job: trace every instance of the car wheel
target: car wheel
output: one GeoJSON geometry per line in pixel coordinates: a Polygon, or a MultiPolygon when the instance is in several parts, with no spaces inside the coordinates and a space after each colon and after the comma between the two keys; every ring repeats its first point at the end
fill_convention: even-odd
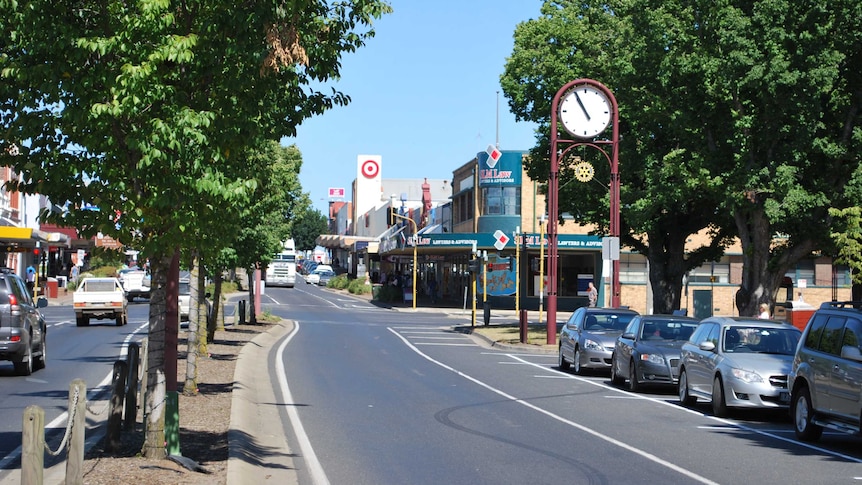
{"type": "Polygon", "coordinates": [[[616,359],[614,355],[612,355],[611,363],[612,362],[610,373],[611,371],[611,383],[614,385],[621,385],[626,380],[618,374],[617,370],[617,366],[616,359]]]}
{"type": "Polygon", "coordinates": [[[82,316],[80,317],[76,317],[76,326],[81,327],[88,326],[89,324],[89,320],[86,316],[82,316]]]}
{"type": "Polygon", "coordinates": [[[28,346],[22,362],[15,362],[14,365],[15,372],[19,375],[23,376],[27,376],[31,375],[33,370],[33,366],[32,349],[28,346]]]}
{"type": "Polygon", "coordinates": [[[574,369],[574,373],[578,375],[583,375],[585,369],[581,365],[581,353],[579,348],[576,348],[574,353],[573,364],[574,369]]]}
{"type": "Polygon", "coordinates": [[[690,395],[689,393],[687,381],[687,374],[684,368],[680,372],[678,392],[680,403],[686,406],[693,406],[696,402],[696,398],[690,395]]]}
{"type": "Polygon", "coordinates": [[[810,393],[807,386],[802,386],[794,394],[792,406],[792,414],[794,422],[794,427],[797,438],[804,441],[816,441],[822,436],[823,428],[813,422],[813,411],[811,404],[810,393]]]}
{"type": "Polygon", "coordinates": [[[639,392],[640,388],[639,382],[637,378],[637,369],[636,364],[634,359],[630,361],[629,372],[629,390],[632,392],[639,392]]]}
{"type": "Polygon", "coordinates": [[[570,367],[570,365],[563,355],[562,347],[560,345],[558,355],[558,368],[561,370],[568,370],[570,367]]]}
{"type": "Polygon", "coordinates": [[[34,363],[34,369],[38,370],[46,368],[47,350],[47,346],[46,337],[43,331],[42,338],[40,349],[40,355],[36,359],[34,363]]]}
{"type": "Polygon", "coordinates": [[[728,413],[728,409],[726,403],[722,380],[720,376],[716,376],[714,380],[712,392],[712,406],[714,416],[722,418],[727,417],[728,413]]]}

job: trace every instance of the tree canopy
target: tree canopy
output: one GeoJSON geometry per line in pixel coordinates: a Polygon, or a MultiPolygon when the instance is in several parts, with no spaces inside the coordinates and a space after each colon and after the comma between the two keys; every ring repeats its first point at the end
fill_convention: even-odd
{"type": "Polygon", "coordinates": [[[341,55],[359,49],[372,34],[371,23],[392,9],[382,0],[275,2],[174,2],[167,0],[53,2],[0,0],[0,29],[7,41],[0,46],[0,149],[0,164],[12,166],[21,178],[8,184],[7,189],[46,195],[56,204],[68,203],[68,213],[42,213],[42,220],[78,228],[87,236],[101,232],[142,250],[153,265],[153,288],[150,310],[149,426],[145,454],[164,457],[163,405],[165,378],[165,291],[167,268],[177,250],[200,233],[199,205],[226,206],[245,203],[257,188],[256,174],[247,172],[241,155],[246,147],[292,135],[303,120],[349,101],[349,97],[327,85],[339,78],[341,55]],[[86,204],[96,205],[98,211],[79,210],[86,204]]]}
{"type": "MultiPolygon", "coordinates": [[[[759,302],[771,302],[784,273],[815,250],[830,252],[828,207],[850,204],[843,189],[859,169],[859,105],[860,5],[853,0],[825,1],[692,2],[648,0],[623,0],[608,2],[544,2],[540,17],[518,25],[513,52],[500,81],[515,116],[542,125],[528,170],[533,177],[548,178],[547,156],[552,97],[564,84],[579,77],[600,80],[616,94],[620,113],[620,161],[623,243],[648,256],[656,313],[678,309],[684,273],[720,256],[731,235],[740,238],[744,263],[739,313],[751,315],[759,302]],[[686,239],[701,230],[712,235],[709,245],[687,252],[686,239]]],[[[560,208],[605,231],[608,224],[608,193],[601,185],[566,184],[565,163],[561,171],[560,208]]],[[[596,181],[608,172],[598,161],[596,181]]],[[[590,161],[600,160],[587,151],[582,156],[590,161]]]]}

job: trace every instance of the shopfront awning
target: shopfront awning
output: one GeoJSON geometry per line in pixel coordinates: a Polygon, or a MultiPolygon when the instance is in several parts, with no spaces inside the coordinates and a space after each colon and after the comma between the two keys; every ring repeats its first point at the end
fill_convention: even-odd
{"type": "Polygon", "coordinates": [[[378,238],[363,236],[337,235],[321,235],[316,238],[315,243],[320,246],[330,249],[340,249],[351,250],[354,248],[354,244],[359,241],[376,242],[378,238]]]}
{"type": "Polygon", "coordinates": [[[0,226],[0,245],[13,245],[21,247],[35,247],[37,242],[42,246],[66,246],[70,243],[67,235],[56,232],[46,232],[26,227],[8,226],[0,226]]]}

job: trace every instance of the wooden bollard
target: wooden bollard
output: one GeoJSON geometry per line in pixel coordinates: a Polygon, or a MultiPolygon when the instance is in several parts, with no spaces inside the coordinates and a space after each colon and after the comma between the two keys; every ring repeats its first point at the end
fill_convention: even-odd
{"type": "Polygon", "coordinates": [[[137,395],[139,374],[140,352],[140,346],[136,343],[130,343],[128,350],[127,360],[128,364],[128,377],[126,382],[125,393],[124,429],[128,430],[133,428],[136,421],[137,413],[137,395]]]}
{"type": "Polygon", "coordinates": [[[122,421],[123,409],[123,405],[127,372],[127,364],[123,361],[116,361],[113,368],[112,391],[110,401],[110,409],[106,436],[105,449],[109,452],[114,452],[119,450],[121,441],[120,436],[122,421]]]}
{"type": "Polygon", "coordinates": [[[86,406],[87,402],[85,381],[81,379],[74,379],[70,385],[69,404],[69,418],[71,422],[71,432],[69,436],[68,451],[66,465],[65,485],[83,485],[83,468],[85,449],[85,438],[86,406]]]}
{"type": "Polygon", "coordinates": [[[21,478],[21,485],[41,485],[43,481],[45,447],[44,434],[44,410],[37,405],[30,405],[25,410],[23,416],[22,439],[21,478]]]}

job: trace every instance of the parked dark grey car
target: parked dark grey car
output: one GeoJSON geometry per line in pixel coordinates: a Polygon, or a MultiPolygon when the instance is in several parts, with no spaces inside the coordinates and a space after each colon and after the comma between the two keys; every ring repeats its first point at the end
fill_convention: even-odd
{"type": "Polygon", "coordinates": [[[573,364],[575,374],[581,374],[587,369],[595,369],[606,370],[611,368],[611,359],[616,340],[631,321],[638,313],[634,310],[590,307],[581,307],[576,310],[561,329],[558,341],[558,367],[562,370],[566,370],[573,364]]]}
{"type": "Polygon", "coordinates": [[[802,440],[814,441],[820,438],[824,427],[858,435],[862,430],[862,360],[862,302],[826,302],[812,316],[807,325],[795,354],[789,380],[791,392],[791,413],[794,422],[796,436],[802,440]]]}
{"type": "Polygon", "coordinates": [[[656,315],[639,315],[632,320],[617,340],[612,358],[611,375],[611,382],[618,385],[628,380],[630,390],[636,393],[643,384],[668,385],[676,385],[679,377],[680,349],[698,326],[699,320],[690,317],[658,314],[656,315]]]}
{"type": "Polygon", "coordinates": [[[46,336],[46,322],[39,308],[47,306],[47,300],[43,298],[34,301],[26,286],[24,280],[8,268],[0,268],[0,360],[11,361],[17,374],[27,376],[35,370],[45,368],[47,351],[46,336]]]}

